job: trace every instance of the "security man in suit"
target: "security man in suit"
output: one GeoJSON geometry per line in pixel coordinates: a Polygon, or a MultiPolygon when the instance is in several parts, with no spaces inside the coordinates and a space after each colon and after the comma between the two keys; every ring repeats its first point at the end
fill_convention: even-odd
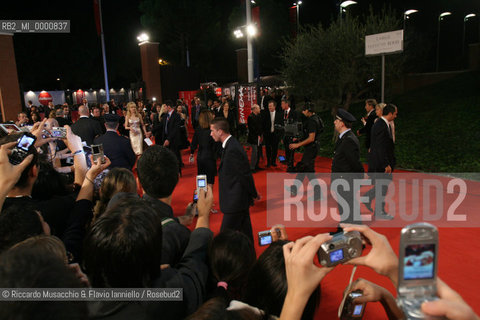
{"type": "Polygon", "coordinates": [[[360,149],[358,139],[352,131],[352,124],[356,121],[355,117],[343,109],[338,109],[334,122],[335,129],[339,135],[335,147],[331,170],[332,174],[332,182],[339,178],[348,183],[348,187],[339,186],[336,189],[336,194],[346,200],[348,205],[346,209],[338,202],[339,213],[343,222],[348,223],[354,223],[361,224],[361,222],[358,209],[358,219],[353,215],[355,196],[354,189],[354,180],[363,178],[364,169],[360,159],[360,149]]]}
{"type": "MultiPolygon", "coordinates": [[[[300,117],[296,110],[292,109],[290,106],[290,101],[286,98],[282,98],[281,103],[281,107],[283,112],[284,124],[293,124],[297,123],[300,119],[300,117]]],[[[283,140],[285,152],[285,164],[287,164],[287,172],[291,172],[294,171],[294,165],[293,167],[294,159],[294,149],[289,149],[289,145],[293,142],[291,137],[286,134],[283,140]]]]}
{"type": "Polygon", "coordinates": [[[361,129],[357,130],[357,134],[358,136],[363,135],[365,135],[365,144],[367,151],[370,149],[371,134],[371,130],[375,121],[377,117],[375,110],[377,103],[378,102],[374,99],[367,99],[365,102],[365,109],[367,112],[366,116],[362,119],[362,121],[364,125],[361,129]]]}
{"type": "Polygon", "coordinates": [[[248,159],[244,149],[237,139],[230,134],[228,122],[225,118],[214,118],[210,126],[212,138],[217,142],[221,142],[223,150],[218,172],[219,180],[219,196],[220,208],[224,215],[220,231],[228,229],[238,230],[246,235],[253,242],[253,236],[249,208],[258,197],[248,159]]]}
{"type": "MultiPolygon", "coordinates": [[[[180,142],[180,134],[181,120],[180,116],[176,111],[171,100],[164,101],[167,106],[167,114],[161,118],[162,137],[161,142],[163,146],[169,149],[176,155],[179,165],[179,172],[181,172],[181,168],[183,165],[179,148],[180,142]]],[[[160,144],[160,141],[155,143],[160,144]]]]}
{"type": "Polygon", "coordinates": [[[85,141],[89,147],[93,142],[95,137],[102,134],[102,129],[99,122],[95,120],[89,118],[89,108],[83,105],[79,105],[78,112],[80,117],[71,127],[73,133],[81,137],[82,141],[85,141]]]}
{"type": "MultiPolygon", "coordinates": [[[[391,181],[392,177],[392,173],[395,167],[396,161],[394,153],[394,144],[391,127],[389,123],[397,117],[398,110],[396,106],[392,104],[387,104],[383,109],[383,115],[373,124],[371,135],[371,141],[368,164],[368,171],[373,183],[374,187],[364,195],[369,197],[369,202],[365,204],[368,209],[373,212],[371,205],[372,200],[375,198],[376,180],[391,181]]],[[[388,220],[394,219],[385,210],[385,206],[384,199],[388,191],[388,184],[382,184],[380,193],[381,199],[376,199],[375,216],[377,219],[388,220]]]]}
{"type": "Polygon", "coordinates": [[[106,133],[94,139],[94,144],[103,144],[104,153],[111,161],[110,169],[117,167],[125,168],[131,171],[135,163],[136,157],[128,138],[119,135],[117,132],[120,117],[115,114],[105,114],[105,123],[106,133]]]}

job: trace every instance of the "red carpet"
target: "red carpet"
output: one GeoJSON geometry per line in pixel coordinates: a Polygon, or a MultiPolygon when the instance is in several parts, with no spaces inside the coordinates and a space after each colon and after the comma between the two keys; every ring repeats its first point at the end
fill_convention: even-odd
{"type": "MultiPolygon", "coordinates": [[[[479,263],[480,241],[476,238],[479,228],[439,228],[440,241],[438,275],[455,290],[460,293],[465,301],[480,315],[480,305],[478,295],[478,290],[480,283],[479,263]]],[[[322,282],[322,298],[316,319],[337,319],[337,310],[342,298],[343,291],[347,285],[352,267],[340,265],[336,267],[322,282]]],[[[172,205],[175,215],[183,215],[187,204],[191,201],[195,187],[196,165],[188,162],[189,151],[183,150],[183,161],[186,167],[182,169],[182,176],[173,194],[172,205]]],[[[269,229],[266,224],[266,199],[264,197],[250,209],[254,235],[261,231],[269,229]]],[[[389,289],[396,296],[395,289],[385,277],[378,275],[366,267],[358,267],[355,278],[361,277],[389,289]]],[[[315,228],[286,228],[290,240],[294,240],[304,236],[333,231],[332,228],[315,228]]],[[[278,167],[260,171],[254,174],[255,183],[258,191],[261,195],[266,195],[266,172],[285,172],[285,165],[279,165],[278,167]]],[[[376,228],[376,231],[387,236],[394,250],[398,254],[400,234],[400,228],[376,228]]],[[[382,307],[379,303],[369,303],[366,308],[364,319],[387,319],[382,307]]],[[[331,159],[325,158],[317,158],[316,165],[316,172],[330,172],[331,164],[331,159]]],[[[219,232],[223,214],[219,213],[210,215],[211,229],[215,234],[219,232]]],[[[218,211],[218,179],[216,178],[214,188],[214,199],[215,207],[218,211]]],[[[255,244],[257,256],[266,249],[255,244]]],[[[264,167],[264,163],[260,163],[260,167],[264,167]]],[[[300,154],[295,155],[300,158],[300,154]]]]}

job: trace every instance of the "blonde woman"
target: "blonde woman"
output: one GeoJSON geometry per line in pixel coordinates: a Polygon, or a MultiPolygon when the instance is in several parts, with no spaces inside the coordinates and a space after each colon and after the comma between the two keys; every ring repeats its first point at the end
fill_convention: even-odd
{"type": "Polygon", "coordinates": [[[142,130],[146,137],[147,134],[145,125],[135,103],[130,101],[127,105],[127,114],[125,118],[125,123],[124,125],[125,129],[130,131],[129,135],[132,148],[137,156],[140,156],[143,152],[143,139],[142,130]]]}

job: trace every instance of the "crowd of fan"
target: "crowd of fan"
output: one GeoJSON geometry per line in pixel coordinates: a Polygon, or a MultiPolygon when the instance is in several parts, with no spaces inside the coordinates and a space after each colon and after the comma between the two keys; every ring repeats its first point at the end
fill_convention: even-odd
{"type": "MultiPolygon", "coordinates": [[[[80,137],[73,133],[68,123],[64,123],[68,135],[62,140],[73,159],[73,181],[67,181],[41,149],[53,138],[47,138],[41,133],[48,120],[33,122],[31,133],[38,137],[27,158],[18,165],[12,165],[8,158],[20,134],[10,134],[0,140],[0,264],[0,288],[183,288],[183,301],[139,302],[104,301],[88,302],[1,302],[0,319],[68,318],[75,319],[184,319],[314,319],[321,298],[321,281],[333,268],[318,267],[314,261],[320,245],[332,237],[326,233],[290,241],[284,227],[274,225],[272,235],[274,241],[257,260],[253,243],[243,233],[230,231],[213,235],[209,221],[213,200],[212,187],[200,192],[197,203],[188,203],[184,214],[174,213],[171,205],[173,192],[179,180],[179,164],[172,150],[156,145],[146,149],[137,162],[138,179],[144,194],[141,199],[137,194],[137,182],[131,170],[118,168],[110,170],[103,178],[97,193],[94,183],[111,162],[106,156],[106,163],[91,160],[88,168],[80,137]],[[193,231],[185,227],[195,222],[193,231]]],[[[363,225],[342,225],[344,232],[359,231],[370,248],[366,254],[347,263],[372,268],[378,274],[389,278],[393,285],[397,286],[398,260],[386,237],[363,225]]],[[[459,295],[439,279],[438,284],[439,300],[424,304],[421,309],[427,314],[455,319],[479,319],[459,295]]],[[[403,319],[403,314],[396,306],[393,295],[387,290],[367,280],[358,279],[350,290],[363,289],[363,301],[380,301],[390,319],[403,319]]],[[[55,118],[64,118],[65,113],[55,112],[55,118]]],[[[34,110],[30,110],[31,119],[35,116],[34,110]]],[[[56,110],[66,112],[65,107],[56,110]]],[[[105,107],[102,112],[111,112],[105,107]]]]}

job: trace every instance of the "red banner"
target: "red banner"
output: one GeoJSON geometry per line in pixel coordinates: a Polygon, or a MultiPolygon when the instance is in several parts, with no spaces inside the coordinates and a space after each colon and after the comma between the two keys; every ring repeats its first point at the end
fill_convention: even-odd
{"type": "Polygon", "coordinates": [[[260,16],[260,7],[258,6],[256,6],[251,9],[252,19],[253,23],[255,23],[257,28],[257,36],[260,36],[261,34],[260,16]]]}
{"type": "Polygon", "coordinates": [[[97,35],[100,36],[101,32],[100,15],[100,11],[99,4],[98,0],[94,0],[93,2],[94,10],[94,15],[97,32],[97,35]]]}
{"type": "Polygon", "coordinates": [[[256,86],[240,86],[238,90],[238,101],[239,123],[246,124],[248,116],[250,115],[252,106],[257,103],[256,86]]]}
{"type": "Polygon", "coordinates": [[[293,38],[296,38],[297,32],[297,6],[293,6],[289,8],[289,18],[290,28],[291,34],[293,38]]]}
{"type": "Polygon", "coordinates": [[[195,96],[197,92],[197,90],[193,91],[179,91],[178,96],[179,94],[179,98],[184,100],[185,104],[186,102],[190,111],[191,105],[192,107],[191,102],[192,100],[195,96]]]}

